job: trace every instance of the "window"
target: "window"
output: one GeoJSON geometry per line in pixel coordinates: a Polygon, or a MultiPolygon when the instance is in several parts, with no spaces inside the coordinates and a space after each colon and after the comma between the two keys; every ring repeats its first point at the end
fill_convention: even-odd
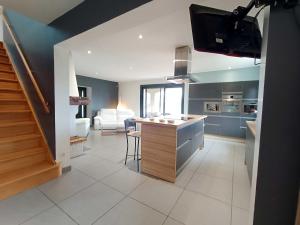
{"type": "MultiPolygon", "coordinates": [[[[86,118],[87,116],[87,105],[79,105],[78,108],[78,113],[76,114],[76,118],[86,118]]],[[[79,95],[79,97],[87,97],[87,88],[85,87],[78,87],[79,95]]]]}
{"type": "Polygon", "coordinates": [[[155,85],[141,85],[141,100],[140,104],[141,108],[141,117],[151,117],[163,115],[178,115],[183,113],[183,104],[184,84],[159,84],[155,85]]]}

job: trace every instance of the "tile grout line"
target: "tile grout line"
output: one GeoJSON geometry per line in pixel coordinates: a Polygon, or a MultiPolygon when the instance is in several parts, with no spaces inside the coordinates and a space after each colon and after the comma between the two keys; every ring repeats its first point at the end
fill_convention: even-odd
{"type": "Polygon", "coordinates": [[[236,149],[234,146],[234,156],[233,167],[232,182],[232,190],[231,205],[231,214],[230,221],[230,225],[232,225],[233,219],[233,202],[234,188],[234,184],[235,170],[236,153],[237,155],[236,150],[236,149]]]}
{"type": "Polygon", "coordinates": [[[207,152],[205,154],[203,158],[204,159],[201,159],[199,164],[195,170],[194,170],[192,175],[188,182],[185,184],[181,193],[176,200],[173,206],[170,210],[163,224],[165,224],[166,220],[169,218],[170,218],[176,221],[177,222],[181,223],[183,222],[179,221],[176,219],[170,216],[171,213],[175,207],[179,200],[182,196],[183,194],[186,190],[188,191],[190,191],[186,189],[187,186],[193,178],[196,172],[199,168],[203,162],[204,160],[207,156],[207,155],[214,144],[212,144],[209,148],[207,152]]]}
{"type": "Polygon", "coordinates": [[[62,208],[55,202],[52,200],[44,193],[40,190],[38,189],[46,198],[54,204],[53,208],[55,206],[68,217],[72,220],[75,224],[80,225],[76,220],[72,217],[62,208]]]}
{"type": "Polygon", "coordinates": [[[146,178],[145,180],[136,186],[132,191],[127,194],[125,194],[114,188],[104,183],[102,182],[104,181],[98,181],[102,184],[108,187],[113,189],[114,190],[115,190],[124,195],[124,196],[121,200],[108,210],[102,215],[100,217],[96,218],[96,219],[92,224],[92,225],[99,221],[102,218],[114,208],[118,205],[124,200],[127,198],[130,198],[130,196],[128,196],[140,186],[148,180],[146,178]]]}
{"type": "MultiPolygon", "coordinates": [[[[48,207],[45,209],[34,215],[23,221],[18,224],[21,225],[27,222],[43,213],[48,210],[49,210],[55,206],[53,203],[50,207],[48,207]]],[[[40,191],[35,188],[36,190],[40,192],[40,191]]],[[[48,197],[47,200],[49,200],[48,197]]],[[[51,201],[50,201],[51,203],[53,202],[51,201]]]]}

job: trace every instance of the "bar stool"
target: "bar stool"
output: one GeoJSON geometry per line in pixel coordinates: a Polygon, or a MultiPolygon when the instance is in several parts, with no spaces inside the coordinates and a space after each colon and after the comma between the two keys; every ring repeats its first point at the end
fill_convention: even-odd
{"type": "Polygon", "coordinates": [[[128,156],[133,156],[135,161],[136,158],[137,160],[137,169],[139,172],[139,147],[141,135],[141,131],[137,131],[136,121],[133,119],[126,119],[125,121],[124,119],[125,130],[127,146],[126,152],[125,165],[127,164],[127,160],[128,156]],[[135,142],[134,155],[130,155],[128,154],[129,144],[129,137],[130,137],[134,138],[135,142]]]}

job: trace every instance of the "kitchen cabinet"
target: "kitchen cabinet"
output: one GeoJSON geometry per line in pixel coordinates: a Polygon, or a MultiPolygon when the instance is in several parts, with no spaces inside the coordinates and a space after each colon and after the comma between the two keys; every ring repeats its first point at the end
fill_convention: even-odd
{"type": "Polygon", "coordinates": [[[206,98],[221,99],[222,95],[222,84],[220,83],[210,83],[208,84],[191,84],[189,87],[189,98],[206,98]]]}
{"type": "Polygon", "coordinates": [[[188,110],[189,114],[203,115],[204,114],[208,116],[205,122],[205,126],[204,130],[206,134],[229,136],[229,137],[246,138],[246,120],[255,120],[257,114],[251,113],[253,114],[245,113],[243,112],[244,108],[244,104],[253,104],[257,103],[259,81],[244,81],[242,82],[228,82],[220,83],[198,84],[191,84],[189,90],[189,108],[188,110]],[[222,110],[222,92],[241,92],[243,96],[241,103],[241,112],[217,112],[206,112],[204,109],[204,102],[220,102],[222,110]]]}
{"type": "MultiPolygon", "coordinates": [[[[247,167],[248,174],[250,181],[250,185],[252,181],[253,167],[254,155],[255,139],[255,135],[251,129],[250,130],[249,124],[251,124],[251,122],[249,123],[247,123],[246,136],[246,144],[245,159],[245,163],[247,167]]],[[[252,127],[253,125],[254,122],[252,122],[252,127]]]]}
{"type": "Polygon", "coordinates": [[[257,81],[248,81],[250,82],[245,82],[243,85],[243,98],[246,99],[256,99],[258,98],[258,94],[259,82],[257,81]]]}
{"type": "Polygon", "coordinates": [[[231,117],[233,118],[228,117],[224,117],[222,118],[221,129],[221,135],[231,137],[235,137],[242,138],[242,131],[240,127],[240,118],[238,117],[231,117]]]}
{"type": "Polygon", "coordinates": [[[222,83],[222,92],[242,92],[243,90],[243,86],[242,82],[229,82],[227,83],[222,83]]]}

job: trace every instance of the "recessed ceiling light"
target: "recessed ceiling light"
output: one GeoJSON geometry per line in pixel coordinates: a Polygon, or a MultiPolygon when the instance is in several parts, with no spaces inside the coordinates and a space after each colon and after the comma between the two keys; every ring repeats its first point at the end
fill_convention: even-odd
{"type": "Polygon", "coordinates": [[[88,50],[87,53],[90,54],[93,52],[90,50],[88,50]]]}
{"type": "Polygon", "coordinates": [[[143,39],[143,35],[141,34],[139,34],[138,38],[141,39],[143,39]]]}
{"type": "Polygon", "coordinates": [[[227,68],[230,70],[233,68],[230,66],[227,68]]]}
{"type": "Polygon", "coordinates": [[[97,75],[100,73],[96,72],[96,76],[97,75]]]}

